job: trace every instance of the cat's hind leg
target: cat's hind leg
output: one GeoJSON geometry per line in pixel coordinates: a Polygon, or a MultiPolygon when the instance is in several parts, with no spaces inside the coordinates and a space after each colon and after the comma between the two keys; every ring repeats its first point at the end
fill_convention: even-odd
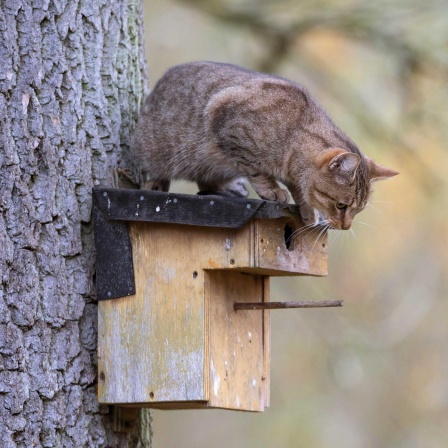
{"type": "Polygon", "coordinates": [[[225,181],[220,183],[198,182],[198,186],[201,193],[213,193],[222,194],[227,196],[231,196],[240,197],[246,198],[249,194],[247,189],[245,185],[245,177],[239,177],[233,179],[229,181],[225,181]]]}
{"type": "Polygon", "coordinates": [[[161,180],[155,179],[157,180],[145,180],[145,181],[142,186],[142,189],[149,190],[167,192],[169,191],[170,184],[170,180],[161,180]]]}
{"type": "Polygon", "coordinates": [[[279,186],[274,177],[269,176],[262,174],[258,174],[254,175],[248,176],[248,180],[258,195],[263,199],[271,201],[275,201],[285,203],[289,202],[290,197],[288,192],[284,189],[279,186]]]}

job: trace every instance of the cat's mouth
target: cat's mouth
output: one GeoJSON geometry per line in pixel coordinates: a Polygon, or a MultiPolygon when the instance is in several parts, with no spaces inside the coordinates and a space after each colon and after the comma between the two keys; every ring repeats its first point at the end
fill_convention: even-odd
{"type": "Polygon", "coordinates": [[[318,211],[317,216],[317,223],[315,224],[322,226],[326,226],[330,228],[331,229],[338,229],[338,225],[330,218],[326,218],[322,213],[318,211]]]}
{"type": "Polygon", "coordinates": [[[325,218],[325,217],[322,213],[318,212],[317,215],[317,224],[320,225],[329,225],[329,220],[325,218]]]}
{"type": "Polygon", "coordinates": [[[319,212],[318,215],[318,219],[317,224],[321,226],[327,226],[329,229],[334,230],[346,230],[348,229],[343,229],[342,224],[335,221],[331,218],[327,218],[319,212]]]}

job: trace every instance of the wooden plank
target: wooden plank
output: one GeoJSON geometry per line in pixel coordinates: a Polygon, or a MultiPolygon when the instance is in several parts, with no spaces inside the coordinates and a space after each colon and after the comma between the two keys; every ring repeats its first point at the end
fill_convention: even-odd
{"type": "Polygon", "coordinates": [[[129,228],[132,243],[136,285],[136,295],[119,300],[99,302],[100,323],[99,369],[105,373],[106,381],[100,383],[100,402],[106,403],[166,401],[207,400],[204,388],[204,307],[203,274],[200,261],[196,259],[198,248],[185,232],[180,232],[163,225],[144,223],[132,223],[129,228]]]}
{"type": "Polygon", "coordinates": [[[254,220],[255,230],[255,263],[253,272],[259,272],[265,275],[313,275],[320,276],[327,275],[328,256],[327,251],[327,237],[319,232],[323,229],[304,230],[302,222],[298,219],[280,218],[271,220],[254,220]]]}
{"type": "Polygon", "coordinates": [[[207,273],[209,278],[210,322],[209,336],[210,342],[210,388],[209,403],[211,407],[252,411],[263,411],[266,404],[265,368],[266,370],[264,345],[266,341],[264,333],[265,321],[262,313],[240,312],[236,313],[233,309],[233,301],[241,299],[259,301],[263,294],[263,277],[248,275],[234,271],[211,271],[207,273]]]}
{"type": "Polygon", "coordinates": [[[249,224],[241,229],[203,228],[202,227],[133,222],[129,224],[135,274],[136,295],[99,303],[99,370],[105,379],[99,381],[99,402],[104,403],[163,402],[196,401],[207,400],[209,392],[208,371],[204,369],[207,355],[206,335],[207,309],[204,302],[204,269],[237,269],[250,263],[251,252],[249,224]]]}
{"type": "MultiPolygon", "coordinates": [[[[271,373],[270,375],[271,363],[271,335],[270,314],[270,310],[264,310],[262,315],[263,319],[263,347],[264,369],[262,379],[264,385],[265,403],[265,407],[270,407],[270,381],[271,373]]],[[[262,300],[265,304],[270,302],[270,276],[263,276],[263,295],[262,300]]]]}

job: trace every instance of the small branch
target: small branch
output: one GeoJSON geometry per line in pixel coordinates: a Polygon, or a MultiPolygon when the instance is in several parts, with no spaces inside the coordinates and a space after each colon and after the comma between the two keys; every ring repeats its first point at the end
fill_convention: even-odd
{"type": "Polygon", "coordinates": [[[344,304],[343,300],[327,300],[323,301],[300,301],[278,302],[240,302],[234,303],[234,311],[243,310],[256,310],[275,309],[298,308],[310,308],[333,307],[340,307],[344,304]]]}

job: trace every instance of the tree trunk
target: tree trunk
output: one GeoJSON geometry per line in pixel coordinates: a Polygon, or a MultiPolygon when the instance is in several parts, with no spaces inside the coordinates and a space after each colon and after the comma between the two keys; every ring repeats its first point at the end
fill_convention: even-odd
{"type": "Polygon", "coordinates": [[[129,140],[147,84],[143,44],[143,17],[140,0],[2,0],[0,4],[0,369],[0,447],[109,447],[149,446],[150,418],[145,413],[140,420],[138,432],[132,436],[112,432],[108,407],[99,407],[97,400],[96,346],[97,342],[97,306],[95,302],[93,237],[91,217],[91,190],[94,185],[112,185],[113,171],[128,156],[129,140]]]}

